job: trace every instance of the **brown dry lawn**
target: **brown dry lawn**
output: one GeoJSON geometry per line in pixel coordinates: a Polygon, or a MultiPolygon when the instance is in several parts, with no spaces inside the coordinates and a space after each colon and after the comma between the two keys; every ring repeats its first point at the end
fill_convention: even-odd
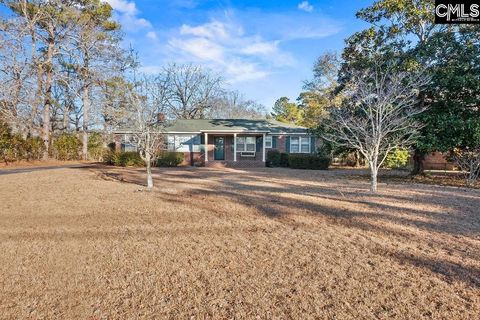
{"type": "Polygon", "coordinates": [[[157,318],[242,319],[249,318],[272,319],[480,319],[480,190],[413,184],[380,184],[379,195],[369,195],[367,180],[349,178],[350,170],[310,171],[279,169],[232,170],[198,169],[163,169],[155,171],[156,188],[152,193],[143,191],[143,172],[139,169],[117,169],[106,167],[89,167],[45,170],[0,174],[0,319],[120,319],[157,318]]]}

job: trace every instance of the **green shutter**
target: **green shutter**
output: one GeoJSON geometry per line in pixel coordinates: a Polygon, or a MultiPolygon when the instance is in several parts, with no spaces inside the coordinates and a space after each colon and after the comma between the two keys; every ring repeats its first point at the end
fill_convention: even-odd
{"type": "Polygon", "coordinates": [[[277,148],[277,136],[272,136],[272,147],[273,149],[277,148]]]}
{"type": "Polygon", "coordinates": [[[262,137],[257,137],[256,140],[256,152],[261,152],[262,150],[263,144],[262,146],[263,141],[262,137]]]}
{"type": "Polygon", "coordinates": [[[290,136],[286,136],[286,148],[285,152],[288,153],[290,153],[290,136]]]}
{"type": "Polygon", "coordinates": [[[316,150],[315,141],[315,137],[313,136],[311,136],[311,148],[310,146],[311,153],[315,153],[316,152],[315,148],[316,150]]]}

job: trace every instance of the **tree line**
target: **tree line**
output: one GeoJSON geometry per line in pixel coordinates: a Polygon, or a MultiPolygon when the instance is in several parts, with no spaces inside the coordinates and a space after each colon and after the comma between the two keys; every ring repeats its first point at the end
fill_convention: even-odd
{"type": "Polygon", "coordinates": [[[278,120],[296,123],[312,128],[333,152],[354,151],[361,153],[372,171],[372,189],[376,189],[376,172],[391,151],[400,148],[410,148],[415,156],[413,174],[423,173],[422,162],[426,154],[435,151],[443,152],[467,174],[467,182],[472,185],[480,173],[480,26],[471,24],[441,25],[434,23],[434,0],[377,0],[370,6],[359,11],[356,16],[370,24],[369,28],[355,33],[345,40],[345,46],[341,54],[329,52],[319,57],[313,67],[313,79],[305,82],[304,90],[295,103],[284,97],[276,101],[272,115],[278,120]]]}
{"type": "MultiPolygon", "coordinates": [[[[54,140],[64,133],[81,137],[81,158],[88,159],[89,134],[94,131],[108,132],[120,124],[127,125],[120,120],[129,110],[134,90],[145,86],[144,82],[149,81],[150,90],[165,90],[165,100],[160,109],[167,119],[189,119],[211,117],[238,118],[256,118],[265,116],[267,108],[230,89],[222,77],[200,66],[168,64],[155,74],[149,75],[142,74],[138,57],[133,50],[122,45],[123,36],[120,24],[114,20],[111,5],[99,0],[0,0],[5,12],[0,18],[0,125],[3,126],[4,137],[21,137],[26,140],[35,138],[36,145],[40,138],[42,142],[42,158],[47,159],[51,156],[54,140]]],[[[4,145],[2,152],[8,152],[4,145]]]]}

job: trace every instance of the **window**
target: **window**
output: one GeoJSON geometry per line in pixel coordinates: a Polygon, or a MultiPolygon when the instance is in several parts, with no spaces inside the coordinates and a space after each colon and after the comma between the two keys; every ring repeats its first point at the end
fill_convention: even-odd
{"type": "Polygon", "coordinates": [[[265,139],[265,147],[268,148],[272,148],[272,136],[266,136],[265,139]]]}
{"type": "Polygon", "coordinates": [[[189,152],[192,138],[191,136],[177,136],[176,139],[176,150],[178,151],[189,152]]]}
{"type": "Polygon", "coordinates": [[[137,152],[137,146],[135,142],[133,137],[125,134],[122,139],[122,151],[127,152],[137,152]]]}
{"type": "Polygon", "coordinates": [[[193,152],[197,152],[201,151],[201,139],[200,135],[195,135],[193,138],[193,142],[192,140],[193,146],[192,150],[193,152]]]}
{"type": "Polygon", "coordinates": [[[252,136],[248,136],[250,137],[237,137],[237,152],[255,152],[256,150],[256,138],[252,136]]]}
{"type": "Polygon", "coordinates": [[[170,135],[167,137],[168,149],[169,151],[184,152],[198,152],[200,149],[200,135],[170,135]]]}
{"type": "Polygon", "coordinates": [[[307,137],[302,137],[301,139],[300,137],[301,145],[300,152],[303,153],[310,153],[310,139],[307,137]]]}
{"type": "Polygon", "coordinates": [[[290,153],[310,153],[310,138],[308,137],[291,137],[290,140],[290,153]]]}
{"type": "Polygon", "coordinates": [[[169,135],[167,138],[168,147],[168,151],[175,151],[175,136],[169,135]]]}
{"type": "Polygon", "coordinates": [[[290,140],[290,153],[299,153],[299,144],[300,137],[291,137],[290,140]]]}

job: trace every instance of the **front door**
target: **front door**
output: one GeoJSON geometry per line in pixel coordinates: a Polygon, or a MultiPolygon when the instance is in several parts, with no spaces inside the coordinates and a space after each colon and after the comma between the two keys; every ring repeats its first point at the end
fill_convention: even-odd
{"type": "Polygon", "coordinates": [[[225,160],[224,147],[225,138],[223,137],[214,137],[214,160],[225,160]]]}

